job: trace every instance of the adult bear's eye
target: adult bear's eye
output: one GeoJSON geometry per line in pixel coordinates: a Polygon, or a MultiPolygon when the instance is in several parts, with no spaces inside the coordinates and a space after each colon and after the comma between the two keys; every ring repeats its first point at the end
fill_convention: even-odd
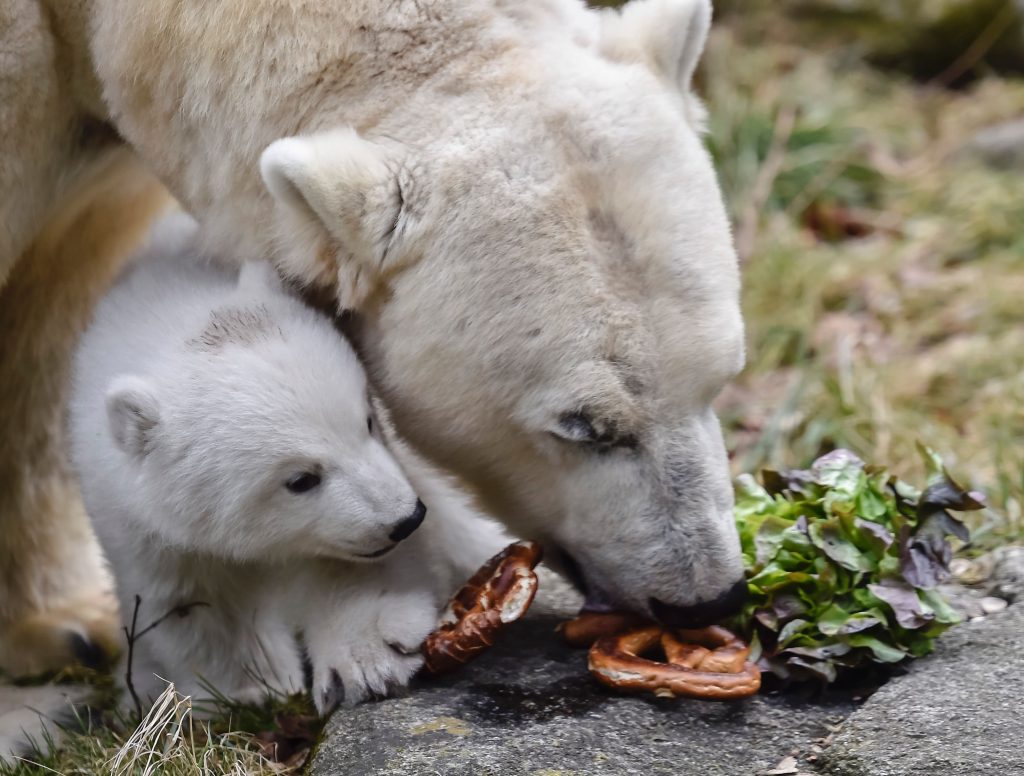
{"type": "Polygon", "coordinates": [[[563,414],[559,419],[559,426],[556,434],[566,441],[575,442],[592,442],[597,441],[598,435],[594,428],[590,419],[585,413],[576,411],[563,414]]]}
{"type": "Polygon", "coordinates": [[[291,477],[286,483],[286,488],[291,492],[297,494],[307,492],[317,487],[321,481],[321,475],[311,472],[302,472],[291,477]]]}

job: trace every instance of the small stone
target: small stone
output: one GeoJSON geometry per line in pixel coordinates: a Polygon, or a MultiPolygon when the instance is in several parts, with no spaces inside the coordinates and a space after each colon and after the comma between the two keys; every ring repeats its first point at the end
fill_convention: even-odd
{"type": "Polygon", "coordinates": [[[981,599],[979,603],[985,614],[993,614],[1005,610],[1008,605],[1007,601],[1003,599],[989,596],[981,599]]]}
{"type": "Polygon", "coordinates": [[[949,568],[953,577],[962,584],[971,585],[979,584],[985,581],[991,576],[995,563],[995,556],[990,553],[974,559],[956,558],[951,562],[949,568]]]}
{"type": "Polygon", "coordinates": [[[764,776],[796,776],[798,773],[797,761],[796,757],[788,756],[782,760],[772,769],[764,772],[764,776]]]}

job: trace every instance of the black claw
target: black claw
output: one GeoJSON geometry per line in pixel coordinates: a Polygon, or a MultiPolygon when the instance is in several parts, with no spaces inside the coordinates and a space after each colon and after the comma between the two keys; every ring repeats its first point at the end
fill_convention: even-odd
{"type": "Polygon", "coordinates": [[[108,657],[102,648],[90,640],[76,632],[72,632],[68,635],[72,653],[78,662],[87,667],[92,668],[99,668],[105,665],[108,657]]]}
{"type": "Polygon", "coordinates": [[[322,701],[321,705],[325,713],[332,711],[344,702],[346,695],[344,685],[338,672],[332,669],[330,676],[331,685],[323,691],[321,697],[322,701]]]}

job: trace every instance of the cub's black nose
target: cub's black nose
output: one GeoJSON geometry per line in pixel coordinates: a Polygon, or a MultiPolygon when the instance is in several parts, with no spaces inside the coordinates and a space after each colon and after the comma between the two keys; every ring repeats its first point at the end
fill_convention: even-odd
{"type": "Polygon", "coordinates": [[[665,603],[655,598],[650,598],[649,603],[653,616],[663,625],[675,628],[691,628],[702,627],[716,623],[738,612],[746,601],[748,594],[746,580],[740,580],[724,593],[713,599],[686,606],[678,606],[665,603]]]}
{"type": "Polygon", "coordinates": [[[399,542],[405,539],[409,536],[420,526],[424,519],[426,512],[426,507],[421,500],[417,500],[415,508],[411,514],[397,523],[389,534],[389,538],[394,542],[399,542]]]}

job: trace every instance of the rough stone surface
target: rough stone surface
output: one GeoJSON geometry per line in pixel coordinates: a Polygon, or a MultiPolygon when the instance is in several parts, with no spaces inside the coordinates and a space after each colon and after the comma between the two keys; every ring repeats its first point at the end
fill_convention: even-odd
{"type": "Polygon", "coordinates": [[[679,776],[751,776],[773,767],[795,748],[805,749],[854,708],[849,701],[814,702],[769,695],[739,702],[723,703],[616,696],[608,693],[587,675],[585,652],[566,648],[554,630],[557,623],[574,612],[579,603],[550,577],[544,577],[539,598],[525,621],[512,626],[493,650],[448,678],[422,681],[406,696],[335,713],[313,763],[313,776],[359,776],[433,774],[482,776],[524,774],[536,776],[670,773],[679,776]]]}
{"type": "Polygon", "coordinates": [[[1024,604],[1016,604],[1005,611],[952,629],[939,643],[935,654],[914,664],[907,675],[889,682],[843,724],[830,747],[824,750],[821,760],[826,772],[840,776],[1002,776],[1024,773],[1024,717],[1021,713],[1021,700],[1024,696],[1024,604]]]}

